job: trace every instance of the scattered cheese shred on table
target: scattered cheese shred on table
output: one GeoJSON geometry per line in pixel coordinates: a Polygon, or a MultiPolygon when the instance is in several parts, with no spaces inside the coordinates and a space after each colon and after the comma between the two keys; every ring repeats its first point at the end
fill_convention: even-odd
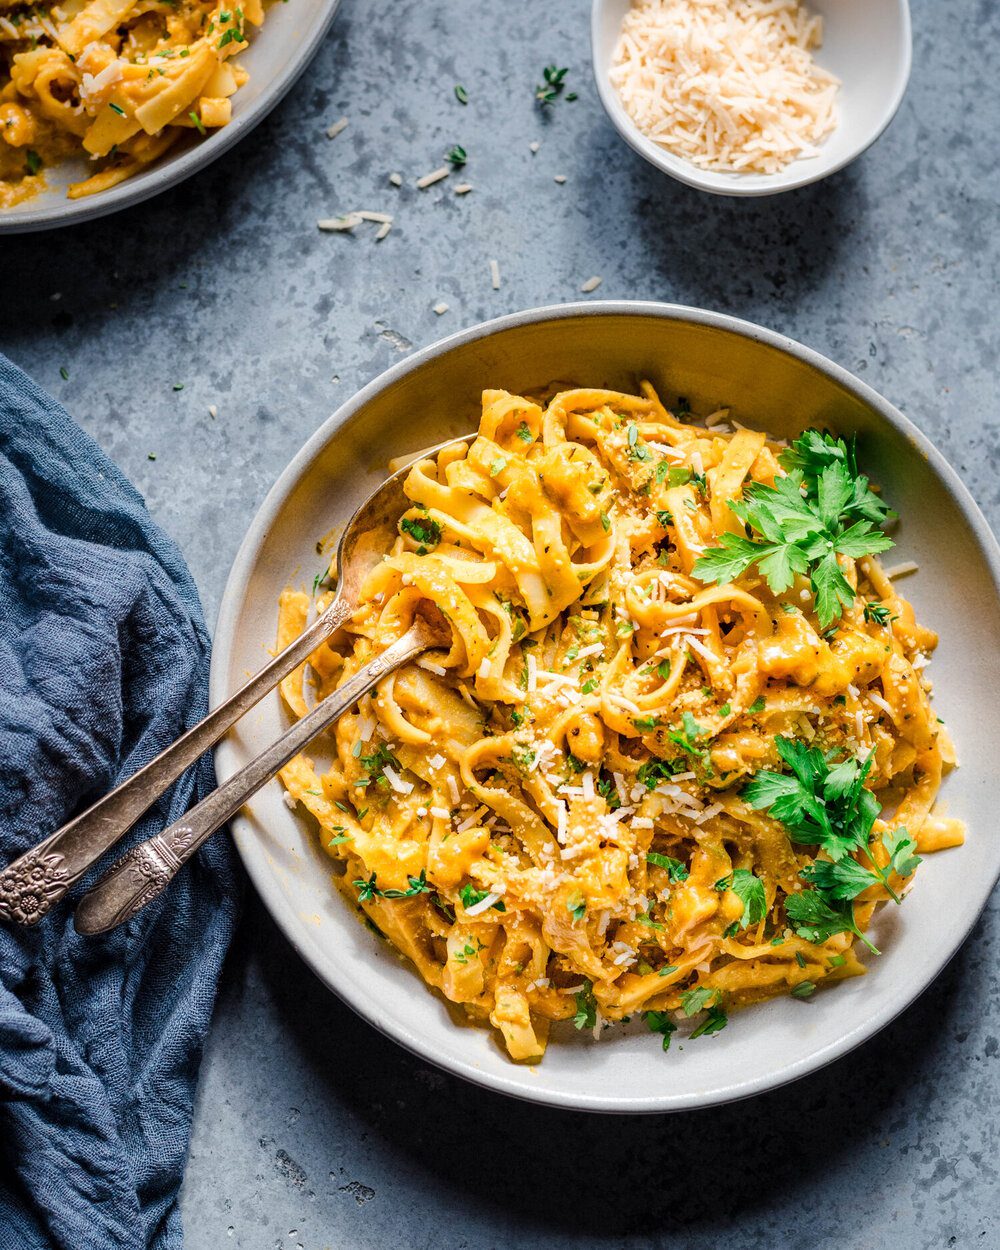
{"type": "Polygon", "coordinates": [[[417,179],[416,186],[420,189],[424,189],[447,177],[451,171],[449,166],[443,166],[417,179]]]}
{"type": "Polygon", "coordinates": [[[602,277],[595,275],[586,280],[580,287],[581,293],[589,293],[595,291],[602,281],[602,277]]]}
{"type": "Polygon", "coordinates": [[[347,117],[341,117],[327,128],[326,135],[328,139],[335,139],[349,124],[347,117]]]}
{"type": "Polygon", "coordinates": [[[839,79],[814,63],[812,51],[822,44],[822,19],[809,13],[797,0],[635,0],[623,22],[610,76],[624,107],[641,132],[671,152],[706,170],[774,174],[797,158],[817,155],[819,143],[836,127],[839,79]]]}
{"type": "Polygon", "coordinates": [[[445,301],[440,301],[433,306],[433,312],[438,315],[442,315],[449,310],[449,306],[445,301]]]}
{"type": "Polygon", "coordinates": [[[499,265],[497,259],[490,259],[489,266],[491,277],[491,282],[493,290],[499,290],[501,285],[499,265]]]}

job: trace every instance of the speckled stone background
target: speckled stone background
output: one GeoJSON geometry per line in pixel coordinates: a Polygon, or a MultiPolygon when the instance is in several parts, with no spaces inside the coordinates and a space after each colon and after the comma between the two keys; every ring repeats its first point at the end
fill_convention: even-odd
{"type": "MultiPolygon", "coordinates": [[[[624,146],[601,113],[590,78],[587,0],[347,0],[317,59],[271,118],[227,157],[185,185],[133,210],[79,229],[0,240],[0,345],[63,402],[142,488],[156,517],[183,545],[212,620],[237,543],[269,486],[309,433],[355,389],[413,348],[484,317],[575,296],[591,274],[604,278],[598,296],[656,298],[726,310],[791,334],[861,375],[921,425],[959,469],[995,527],[1000,519],[1000,425],[997,414],[1000,7],[995,0],[914,0],[915,64],[909,91],[894,124],[869,154],[827,182],[771,200],[706,198],[660,175],[624,146]],[[387,240],[319,234],[315,219],[358,207],[395,213],[387,240]],[[468,148],[471,195],[455,197],[452,180],[420,193],[411,184],[457,142],[468,148]],[[580,99],[539,116],[531,93],[543,64],[567,65],[580,99]],[[351,125],[332,142],[323,128],[344,113],[351,125]],[[490,289],[488,258],[498,258],[504,283],[490,289]],[[467,108],[451,94],[456,81],[469,88],[467,108]],[[386,179],[396,169],[407,183],[398,191],[386,179]]],[[[1000,1247],[998,1117],[1000,1110],[1000,999],[995,968],[1000,917],[993,907],[938,983],[876,1040],[818,1075],[749,1103],[671,1118],[599,1119],[520,1105],[432,1071],[360,1022],[306,972],[255,899],[249,900],[208,1043],[183,1205],[189,1250],[553,1247],[815,1248],[1000,1247]]]]}

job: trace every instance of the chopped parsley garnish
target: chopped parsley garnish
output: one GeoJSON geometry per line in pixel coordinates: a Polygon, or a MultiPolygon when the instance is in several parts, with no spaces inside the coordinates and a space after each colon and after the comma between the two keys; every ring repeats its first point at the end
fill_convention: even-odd
{"type": "Polygon", "coordinates": [[[667,478],[668,487],[672,488],[688,484],[692,479],[693,473],[689,467],[681,466],[671,466],[668,471],[667,478]]]}
{"type": "Polygon", "coordinates": [[[591,694],[599,688],[599,683],[597,677],[589,677],[583,684],[580,691],[584,694],[591,694]]]}
{"type": "Polygon", "coordinates": [[[665,1052],[669,1050],[671,1038],[677,1027],[666,1012],[655,1011],[651,1010],[643,1013],[646,1024],[651,1031],[662,1035],[662,1047],[665,1052]]]}
{"type": "Polygon", "coordinates": [[[359,784],[366,785],[373,781],[382,784],[387,784],[384,774],[384,767],[389,766],[399,771],[401,766],[398,760],[384,744],[380,744],[375,752],[369,755],[361,755],[361,745],[360,741],[354,745],[357,756],[367,775],[364,781],[359,784]]]}
{"type": "Polygon", "coordinates": [[[722,1007],[714,1006],[709,1009],[705,1019],[689,1034],[692,1040],[704,1035],[712,1035],[722,1030],[728,1024],[728,1018],[722,1007]]]}
{"type": "Polygon", "coordinates": [[[825,630],[854,602],[855,592],[838,563],[837,555],[855,558],[884,551],[894,543],[879,527],[894,514],[871,489],[867,477],[857,473],[853,450],[840,439],[810,429],[778,457],[786,472],[771,486],[754,482],[745,488],[742,501],[730,500],[726,503],[755,537],[724,533],[718,545],[707,549],[694,565],[694,574],[706,582],[730,582],[756,564],[774,594],[780,595],[791,587],[796,576],[809,576],[820,626],[825,630]]]}
{"type": "Polygon", "coordinates": [[[413,518],[403,517],[399,523],[401,531],[410,535],[418,544],[417,554],[422,556],[439,543],[441,536],[441,525],[436,521],[430,518],[413,518]]]}
{"type": "Polygon", "coordinates": [[[689,878],[689,868],[679,860],[660,852],[647,852],[646,861],[667,871],[669,880],[676,883],[683,882],[689,878]]]}
{"type": "MultiPolygon", "coordinates": [[[[483,901],[487,896],[489,891],[478,889],[469,882],[460,888],[459,894],[463,907],[468,909],[483,901]]],[[[502,899],[497,899],[490,907],[501,912],[505,912],[506,908],[502,899]]]]}
{"type": "Polygon", "coordinates": [[[668,510],[657,510],[655,513],[658,523],[665,529],[672,523],[673,519],[672,513],[668,510]]]}
{"type": "Polygon", "coordinates": [[[604,798],[608,805],[609,810],[613,811],[621,806],[621,801],[618,794],[617,789],[612,780],[608,778],[602,777],[596,781],[595,786],[598,793],[604,798]]]}
{"type": "Polygon", "coordinates": [[[885,605],[874,602],[866,602],[863,608],[863,618],[866,623],[873,623],[883,627],[888,625],[896,618],[885,605]]]}
{"type": "Polygon", "coordinates": [[[576,1012],[573,1018],[573,1022],[576,1029],[581,1030],[585,1028],[592,1029],[596,1024],[596,1013],[597,1005],[593,993],[591,980],[586,980],[583,986],[575,995],[576,1012]]]}
{"type": "Polygon", "coordinates": [[[533,441],[534,436],[526,421],[522,421],[517,428],[516,435],[520,440],[527,443],[533,441]]]}
{"type": "Polygon", "coordinates": [[[511,754],[513,762],[518,769],[523,772],[531,771],[536,761],[536,753],[533,748],[520,744],[515,744],[512,748],[511,754]]]}
{"type": "Polygon", "coordinates": [[[678,770],[675,762],[651,758],[641,765],[637,772],[637,780],[649,790],[654,790],[656,786],[669,779],[678,770]]]}
{"type": "Polygon", "coordinates": [[[459,103],[466,105],[469,99],[468,93],[465,87],[459,83],[454,86],[454,94],[459,103]]]}
{"type": "Polygon", "coordinates": [[[404,890],[394,889],[383,890],[377,884],[377,875],[373,872],[368,879],[355,879],[352,884],[358,889],[358,900],[364,902],[376,897],[387,899],[400,899],[415,896],[419,894],[432,891],[426,880],[425,873],[423,869],[418,877],[408,876],[408,889],[404,890]]]}
{"type": "Polygon", "coordinates": [[[706,1008],[718,998],[718,990],[709,987],[701,986],[681,992],[681,1009],[686,1017],[691,1017],[706,1008]]]}
{"type": "Polygon", "coordinates": [[[742,869],[737,870],[715,883],[715,889],[735,892],[743,904],[743,912],[738,922],[739,928],[744,929],[759,922],[764,918],[767,909],[764,883],[750,871],[742,869]]]}
{"type": "Polygon", "coordinates": [[[813,994],[816,988],[815,982],[807,981],[803,981],[796,985],[791,991],[791,995],[799,999],[807,999],[813,994]]]}
{"type": "Polygon", "coordinates": [[[671,661],[667,658],[663,658],[658,664],[656,670],[657,674],[663,681],[669,678],[671,670],[671,661]]]}
{"type": "Polygon", "coordinates": [[[187,114],[194,125],[201,135],[206,135],[207,131],[201,118],[193,110],[187,114]]]}
{"type": "Polygon", "coordinates": [[[818,748],[808,748],[793,739],[778,737],[775,746],[792,773],[758,772],[743,791],[743,798],[755,809],[769,808],[771,816],[783,823],[794,841],[817,847],[830,858],[816,860],[801,871],[800,876],[814,888],[787,896],[785,909],[799,936],[810,942],[822,941],[839,932],[852,932],[878,953],[856,926],[852,901],[870,886],[882,886],[897,904],[902,900],[890,884],[891,874],[908,877],[920,863],[915,842],[904,827],[883,833],[880,842],[889,858],[885,868],[878,866],[871,843],[872,828],[881,808],[877,799],[865,784],[875,753],[871,753],[863,763],[853,756],[835,763],[818,748]],[[867,855],[873,867],[867,868],[852,857],[859,852],[867,855]]]}
{"type": "Polygon", "coordinates": [[[658,719],[654,716],[646,716],[644,717],[637,717],[633,718],[633,723],[636,728],[642,731],[648,731],[657,727],[659,723],[658,719]]]}
{"type": "Polygon", "coordinates": [[[120,105],[110,101],[108,107],[117,114],[124,117],[126,114],[125,110],[120,105]]]}
{"type": "Polygon", "coordinates": [[[69,374],[68,370],[65,366],[61,366],[59,371],[61,378],[65,381],[69,381],[69,374]]]}
{"type": "Polygon", "coordinates": [[[707,772],[711,772],[710,754],[708,749],[698,745],[699,740],[707,736],[708,730],[696,722],[690,711],[684,711],[682,719],[682,729],[668,731],[667,736],[671,742],[678,746],[687,754],[701,760],[707,772]]]}
{"type": "Polygon", "coordinates": [[[757,714],[764,710],[766,706],[766,701],[763,696],[759,696],[752,704],[750,704],[747,710],[749,714],[757,714]]]}
{"type": "Polygon", "coordinates": [[[451,163],[453,167],[460,168],[466,164],[468,158],[466,150],[461,145],[455,144],[445,153],[445,159],[451,163]]]}
{"type": "Polygon", "coordinates": [[[579,921],[585,918],[587,910],[586,900],[581,895],[577,894],[570,897],[567,901],[567,908],[575,921],[579,921]]]}
{"type": "Polygon", "coordinates": [[[42,167],[42,160],[39,154],[32,149],[28,149],[25,154],[26,166],[29,175],[36,175],[42,167]]]}

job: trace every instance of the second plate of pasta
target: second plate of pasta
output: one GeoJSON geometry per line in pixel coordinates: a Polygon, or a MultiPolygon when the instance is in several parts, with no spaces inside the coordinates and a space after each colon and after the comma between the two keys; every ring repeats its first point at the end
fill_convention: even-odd
{"type": "Polygon", "coordinates": [[[276,490],[233,573],[217,641],[212,694],[219,699],[264,643],[292,637],[331,592],[330,532],[348,513],[344,493],[363,494],[359,465],[384,473],[370,446],[401,454],[471,429],[476,437],[413,463],[404,487],[409,501],[348,627],[299,674],[218,753],[222,775],[401,633],[418,606],[446,614],[454,644],[385,681],[316,751],[295,761],[237,824],[237,840],[264,899],[319,974],[377,1025],[432,1060],[502,1090],[563,1105],[623,1111],[691,1106],[754,1092],[804,1072],[856,1042],[905,1005],[961,941],[985,897],[967,886],[996,878],[996,852],[984,839],[983,774],[954,620],[945,613],[957,547],[984,575],[975,579],[986,610],[996,599],[991,540],[948,469],[917,454],[901,416],[819,357],[727,319],[649,306],[535,313],[462,336],[377,382],[304,452],[276,490]]]}
{"type": "Polygon", "coordinates": [[[229,5],[208,0],[151,0],[138,4],[123,0],[74,0],[50,10],[6,0],[0,6],[0,232],[40,229],[88,219],[133,204],[177,183],[227,150],[277,103],[313,55],[339,5],[339,0],[292,0],[287,5],[229,5]]]}

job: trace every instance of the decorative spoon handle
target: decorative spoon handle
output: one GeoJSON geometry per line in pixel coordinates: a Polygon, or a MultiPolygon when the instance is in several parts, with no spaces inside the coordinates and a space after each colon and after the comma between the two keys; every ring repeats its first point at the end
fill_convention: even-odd
{"type": "Polygon", "coordinates": [[[398,667],[442,641],[439,631],[419,617],[405,634],[316,707],[274,743],[166,830],[135,847],[84,896],[75,912],[75,926],[81,934],[101,934],[130,918],[165,889],[183,863],[285,764],[383,678],[398,667]]]}
{"type": "Polygon", "coordinates": [[[238,720],[350,618],[355,606],[345,597],[338,597],[315,622],[231,697],[149,763],[92,806],[0,871],[0,917],[26,925],[36,924],[108,849],[115,845],[142,814],[189,767],[223,736],[238,720]]]}

